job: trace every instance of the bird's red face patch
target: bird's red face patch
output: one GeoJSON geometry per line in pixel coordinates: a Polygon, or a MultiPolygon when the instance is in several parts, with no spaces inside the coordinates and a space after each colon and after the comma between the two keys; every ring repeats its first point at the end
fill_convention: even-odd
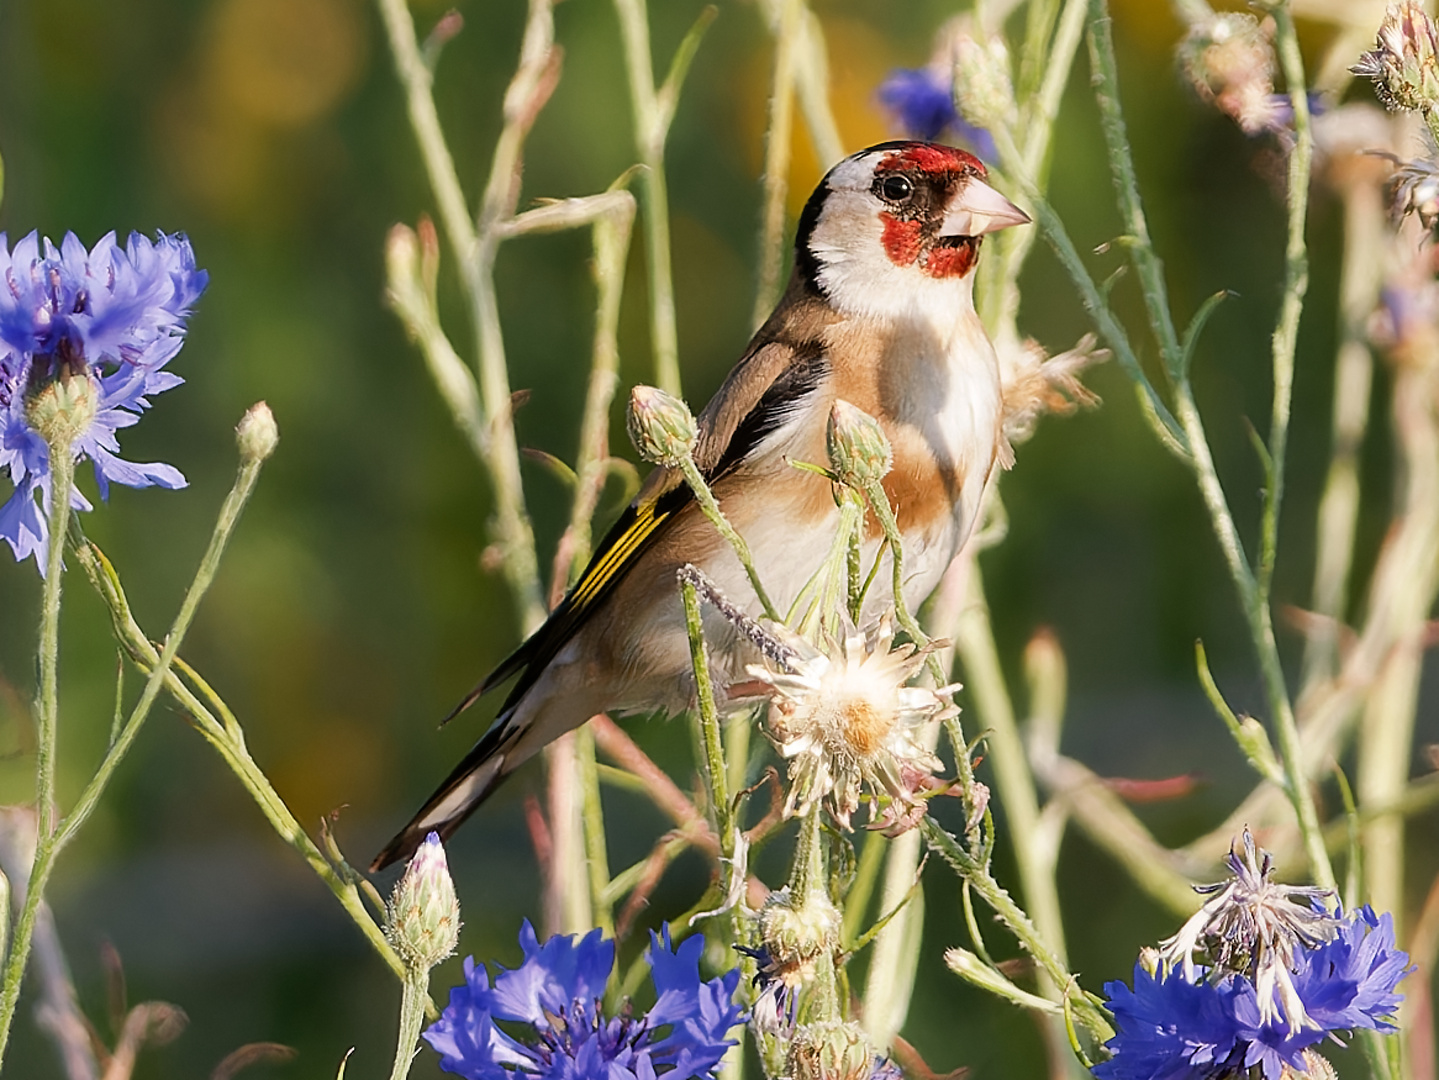
{"type": "Polygon", "coordinates": [[[910,143],[889,151],[875,166],[873,193],[886,204],[879,216],[882,223],[882,246],[889,260],[898,267],[918,266],[926,275],[935,278],[962,278],[974,268],[980,243],[979,238],[939,235],[947,208],[958,191],[970,178],[983,179],[987,173],[982,161],[960,149],[936,144],[910,143]]]}
{"type": "Polygon", "coordinates": [[[968,274],[975,264],[980,244],[980,237],[945,237],[931,247],[923,262],[924,269],[929,276],[937,278],[961,278],[968,274]]]}
{"type": "Polygon", "coordinates": [[[886,254],[896,266],[909,266],[918,258],[923,242],[922,230],[924,224],[918,220],[904,220],[889,212],[881,212],[880,217],[884,224],[882,241],[886,254]]]}
{"type": "Polygon", "coordinates": [[[916,143],[890,153],[876,166],[876,174],[898,171],[907,172],[911,171],[923,173],[937,178],[947,174],[965,173],[985,178],[988,172],[980,159],[958,148],[928,143],[916,143]]]}

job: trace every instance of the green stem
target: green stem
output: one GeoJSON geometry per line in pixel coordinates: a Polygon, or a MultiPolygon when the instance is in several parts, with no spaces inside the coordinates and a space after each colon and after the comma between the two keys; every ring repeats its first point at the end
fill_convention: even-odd
{"type": "Polygon", "coordinates": [[[1128,238],[1128,247],[1140,284],[1151,327],[1159,344],[1165,368],[1175,383],[1184,377],[1183,354],[1170,311],[1162,263],[1149,235],[1119,98],[1116,63],[1106,0],[1092,0],[1089,43],[1093,82],[1121,216],[1128,238]]]}
{"type": "Polygon", "coordinates": [[[682,397],[672,273],[668,199],[664,158],[669,122],[660,105],[654,79],[647,12],[644,0],[614,0],[620,26],[630,91],[636,150],[645,168],[644,206],[650,301],[650,328],[657,386],[676,397],[682,397]]]}
{"type": "Polygon", "coordinates": [[[545,618],[533,532],[524,503],[505,350],[494,289],[493,268],[505,222],[512,216],[519,197],[518,177],[524,138],[553,85],[553,25],[549,3],[532,3],[518,68],[506,94],[504,125],[496,144],[476,226],[472,219],[440,124],[432,90],[433,75],[421,52],[405,0],[378,0],[400,82],[405,90],[409,117],[440,213],[440,221],[457,258],[469,297],[478,348],[479,387],[488,439],[483,457],[494,490],[497,534],[506,581],[515,597],[524,634],[532,632],[545,618]]]}
{"type": "Polygon", "coordinates": [[[990,874],[988,869],[972,857],[958,841],[927,816],[920,825],[926,843],[950,865],[961,878],[969,882],[973,890],[995,913],[1056,986],[1063,988],[1079,1019],[1101,1043],[1114,1036],[1113,1028],[1086,994],[1074,986],[1075,980],[1064,964],[1048,947],[1029,917],[998,882],[990,874]]]}
{"type": "Polygon", "coordinates": [[[747,543],[724,515],[715,497],[691,456],[686,456],[680,463],[681,470],[703,512],[735,552],[767,617],[776,622],[782,621],[764,588],[754,564],[753,558],[747,543]]]}
{"type": "MultiPolygon", "coordinates": [[[[956,634],[956,647],[975,706],[979,724],[990,731],[987,738],[999,798],[1011,825],[1010,831],[1023,895],[1039,931],[1060,963],[1066,963],[1063,923],[1052,861],[1039,849],[1040,806],[1024,743],[997,654],[980,568],[976,559],[970,567],[970,590],[956,634]]],[[[1059,1000],[1065,988],[1046,979],[1040,981],[1046,996],[1059,1000]]]]}
{"type": "MultiPolygon", "coordinates": [[[[1104,131],[1121,210],[1131,237],[1132,258],[1139,274],[1150,319],[1174,387],[1175,406],[1187,462],[1193,470],[1234,581],[1256,649],[1286,776],[1286,793],[1295,811],[1315,882],[1328,889],[1336,886],[1300,755],[1298,731],[1274,635],[1267,594],[1282,482],[1293,368],[1294,339],[1306,282],[1303,234],[1312,139],[1309,129],[1304,77],[1292,20],[1285,9],[1277,9],[1279,49],[1296,115],[1296,144],[1291,153],[1289,184],[1289,238],[1286,250],[1286,289],[1274,342],[1275,378],[1274,424],[1268,456],[1269,475],[1259,573],[1257,578],[1246,557],[1211,456],[1188,377],[1185,354],[1175,336],[1160,262],[1148,234],[1118,100],[1117,80],[1106,0],[1092,0],[1091,51],[1104,131]]],[[[1076,279],[1086,296],[1093,288],[1086,272],[1076,279]]],[[[1153,392],[1136,364],[1132,371],[1150,396],[1153,392]]],[[[1100,331],[1110,338],[1111,327],[1101,324],[1100,331]]]]}
{"type": "MultiPolygon", "coordinates": [[[[887,495],[877,480],[867,485],[865,492],[868,501],[878,520],[889,547],[892,561],[892,588],[896,617],[901,626],[918,647],[929,645],[930,639],[909,609],[903,595],[903,541],[894,512],[887,495]]],[[[937,687],[946,684],[946,675],[936,655],[931,654],[928,660],[928,667],[937,687]]]]}
{"type": "Polygon", "coordinates": [[[1279,317],[1272,338],[1273,400],[1268,449],[1271,477],[1266,493],[1262,523],[1258,581],[1261,596],[1267,604],[1277,548],[1278,522],[1284,487],[1287,445],[1298,329],[1308,281],[1305,233],[1313,144],[1304,68],[1292,15],[1287,5],[1277,5],[1273,11],[1277,26],[1276,45],[1288,87],[1293,114],[1294,142],[1289,154],[1287,182],[1287,229],[1284,288],[1279,317]]]}
{"type": "Polygon", "coordinates": [[[720,723],[709,666],[697,589],[691,580],[682,580],[681,590],[696,691],[698,715],[704,759],[703,763],[708,792],[716,817],[722,856],[729,859],[734,853],[732,810],[728,793],[728,781],[720,723]]]}
{"type": "Polygon", "coordinates": [[[610,937],[614,936],[610,873],[604,825],[604,818],[593,731],[586,725],[576,731],[576,746],[577,772],[581,790],[581,803],[586,861],[588,866],[591,907],[596,924],[610,937]]]}
{"type": "Polygon", "coordinates": [[[40,690],[38,698],[36,794],[39,844],[50,842],[54,827],[55,801],[55,766],[58,719],[58,639],[61,604],[64,547],[71,508],[70,503],[73,488],[74,460],[69,446],[52,445],[50,449],[51,467],[51,495],[50,522],[39,634],[39,658],[40,690]]]}
{"type": "Polygon", "coordinates": [[[226,547],[258,479],[262,462],[250,461],[241,466],[235,482],[222,507],[209,544],[202,558],[195,577],[184,598],[154,668],[130,717],[91,780],[62,824],[59,837],[61,843],[67,843],[90,816],[114,773],[132,745],[162,686],[201,601],[211,585],[226,547]]]}
{"type": "Polygon", "coordinates": [[[823,857],[821,839],[822,833],[821,810],[816,804],[800,820],[790,877],[789,886],[794,903],[802,904],[809,891],[823,891],[823,857]]]}
{"type": "Polygon", "coordinates": [[[781,6],[775,33],[775,52],[765,154],[763,215],[759,245],[759,272],[752,322],[757,328],[766,320],[779,297],[784,256],[785,207],[793,136],[793,120],[797,56],[804,12],[802,0],[777,0],[781,6]]]}
{"type": "Polygon", "coordinates": [[[3,1064],[44,891],[58,847],[55,834],[55,759],[58,723],[58,644],[64,548],[68,526],[73,479],[74,461],[69,445],[50,447],[51,471],[51,499],[45,582],[43,587],[38,652],[39,679],[37,733],[36,793],[38,830],[36,851],[26,889],[24,904],[17,920],[0,988],[0,1064],[3,1064]]]}
{"type": "MultiPolygon", "coordinates": [[[[342,877],[305,832],[262,771],[250,757],[239,725],[226,726],[172,670],[164,673],[164,687],[193,721],[197,730],[215,748],[253,798],[268,821],[282,839],[291,845],[329,888],[396,977],[403,979],[407,971],[366,909],[356,885],[342,877]]],[[[160,655],[133,617],[121,584],[103,553],[81,537],[72,549],[83,572],[110,611],[115,635],[132,663],[147,677],[158,669],[160,655]]],[[[224,703],[212,697],[211,705],[224,717],[232,716],[224,703]]],[[[207,685],[196,679],[207,696],[213,696],[207,685]]],[[[430,1005],[429,1014],[437,1016],[438,1012],[430,1005]]]]}
{"type": "Polygon", "coordinates": [[[411,969],[404,977],[396,1054],[390,1080],[405,1080],[409,1073],[415,1056],[415,1049],[425,1017],[425,1006],[428,999],[428,972],[411,969]]]}

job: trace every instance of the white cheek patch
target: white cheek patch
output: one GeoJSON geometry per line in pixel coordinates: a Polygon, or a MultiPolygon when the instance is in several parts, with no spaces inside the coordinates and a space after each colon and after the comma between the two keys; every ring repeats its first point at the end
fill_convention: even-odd
{"type": "Polygon", "coordinates": [[[886,321],[919,318],[930,324],[949,325],[962,313],[972,296],[973,277],[937,279],[927,275],[917,262],[906,266],[896,265],[883,244],[885,223],[880,216],[888,207],[870,191],[876,162],[884,155],[876,154],[845,162],[829,176],[829,192],[807,242],[818,265],[818,283],[835,308],[846,315],[878,318],[886,321]]]}

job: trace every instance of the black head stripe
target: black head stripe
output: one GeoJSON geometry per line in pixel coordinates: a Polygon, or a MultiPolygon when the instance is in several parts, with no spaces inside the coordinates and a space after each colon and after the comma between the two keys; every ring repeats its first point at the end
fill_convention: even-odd
{"type": "Polygon", "coordinates": [[[810,246],[810,240],[819,218],[829,187],[827,174],[806,202],[799,219],[795,243],[795,267],[798,275],[810,290],[817,294],[824,294],[819,282],[820,264],[810,246]]]}

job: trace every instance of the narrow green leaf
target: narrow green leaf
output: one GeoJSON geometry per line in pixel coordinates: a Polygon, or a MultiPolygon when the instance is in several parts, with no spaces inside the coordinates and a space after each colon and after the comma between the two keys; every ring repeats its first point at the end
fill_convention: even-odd
{"type": "Polygon", "coordinates": [[[668,72],[657,93],[657,103],[659,111],[659,129],[661,133],[667,133],[677,106],[679,92],[703,37],[718,15],[718,7],[712,4],[702,11],[676,50],[668,72]]]}
{"type": "Polygon", "coordinates": [[[1192,361],[1193,353],[1202,332],[1210,317],[1223,301],[1238,294],[1226,289],[1210,296],[1202,303],[1183,333],[1180,349],[1179,370],[1170,374],[1177,381],[1187,379],[1192,361]]]}

